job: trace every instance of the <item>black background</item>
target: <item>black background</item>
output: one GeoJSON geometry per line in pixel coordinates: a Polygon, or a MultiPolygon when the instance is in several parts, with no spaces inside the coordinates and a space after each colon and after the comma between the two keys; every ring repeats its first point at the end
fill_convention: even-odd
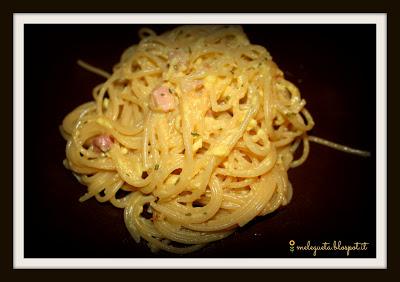
{"type": "MultiPolygon", "coordinates": [[[[245,25],[244,29],[252,43],[263,45],[267,48],[287,78],[298,86],[316,123],[312,134],[340,143],[371,151],[373,156],[367,159],[335,151],[316,144],[311,144],[311,153],[306,163],[300,167],[289,171],[289,176],[294,188],[294,197],[289,205],[272,214],[255,220],[226,239],[212,244],[202,250],[184,257],[306,257],[305,253],[290,255],[288,241],[292,239],[299,243],[338,240],[349,242],[366,241],[370,243],[370,251],[359,253],[363,256],[375,256],[375,72],[375,25],[245,25]]],[[[76,60],[80,59],[110,71],[125,48],[138,41],[138,25],[26,25],[25,30],[25,238],[25,257],[170,257],[177,256],[163,253],[152,254],[144,243],[137,245],[130,236],[124,225],[122,211],[107,204],[101,204],[92,199],[82,204],[77,201],[86,189],[61,165],[65,154],[65,142],[59,133],[58,127],[65,115],[78,105],[91,99],[91,89],[104,80],[76,66],[76,60]]],[[[150,26],[159,32],[172,28],[168,25],[150,26]]]]}

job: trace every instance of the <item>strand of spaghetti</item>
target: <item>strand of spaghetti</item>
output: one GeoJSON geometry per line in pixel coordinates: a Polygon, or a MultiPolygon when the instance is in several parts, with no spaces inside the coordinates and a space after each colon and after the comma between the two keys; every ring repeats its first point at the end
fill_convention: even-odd
{"type": "Polygon", "coordinates": [[[141,237],[142,237],[157,249],[162,249],[171,252],[183,254],[195,251],[204,246],[200,244],[187,247],[180,248],[171,246],[164,242],[158,239],[163,237],[162,235],[149,220],[143,220],[140,215],[143,211],[143,207],[146,203],[150,203],[154,201],[154,196],[144,196],[139,192],[135,192],[135,196],[131,198],[130,203],[125,210],[124,214],[124,218],[127,228],[137,243],[139,243],[141,237]]]}
{"type": "Polygon", "coordinates": [[[303,143],[303,151],[302,156],[298,159],[294,161],[291,162],[290,167],[293,168],[297,167],[304,163],[307,158],[309,154],[309,139],[307,135],[305,133],[302,139],[303,143]]]}
{"type": "Polygon", "coordinates": [[[78,60],[77,63],[78,65],[87,70],[91,72],[106,78],[107,79],[111,77],[111,74],[99,68],[93,66],[81,60],[78,60]]]}
{"type": "Polygon", "coordinates": [[[225,216],[221,216],[211,221],[206,222],[197,224],[191,224],[183,225],[190,229],[200,231],[204,231],[208,232],[213,231],[229,228],[237,224],[240,226],[244,225],[258,214],[269,201],[275,190],[276,186],[276,180],[272,177],[263,177],[263,179],[258,183],[251,185],[252,193],[251,198],[247,201],[245,205],[240,208],[233,211],[233,213],[225,216]]]}
{"type": "Polygon", "coordinates": [[[347,146],[336,143],[333,142],[319,137],[313,136],[308,136],[308,140],[331,148],[337,150],[347,153],[348,153],[356,155],[363,157],[370,157],[371,153],[370,152],[352,148],[347,146]]]}
{"type": "Polygon", "coordinates": [[[174,241],[184,244],[202,244],[211,242],[222,239],[228,236],[234,232],[234,230],[221,231],[217,232],[201,233],[187,229],[183,229],[180,225],[173,225],[166,221],[158,221],[155,223],[155,227],[160,233],[174,241]]]}
{"type": "Polygon", "coordinates": [[[169,203],[165,205],[153,203],[152,207],[163,214],[167,217],[177,222],[184,224],[205,222],[216,214],[221,204],[223,195],[222,194],[222,189],[220,185],[215,177],[213,177],[210,184],[211,188],[211,199],[206,206],[197,208],[189,207],[181,208],[183,207],[176,203],[169,203]]]}

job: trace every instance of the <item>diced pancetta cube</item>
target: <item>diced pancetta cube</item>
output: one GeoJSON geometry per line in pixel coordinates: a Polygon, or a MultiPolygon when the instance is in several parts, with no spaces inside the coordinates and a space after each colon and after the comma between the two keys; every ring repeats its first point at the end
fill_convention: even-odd
{"type": "Polygon", "coordinates": [[[154,106],[155,109],[158,110],[165,112],[171,111],[175,109],[175,101],[174,97],[171,92],[170,94],[170,90],[167,86],[162,86],[157,88],[152,92],[151,96],[154,106]]]}
{"type": "Polygon", "coordinates": [[[113,138],[109,135],[98,135],[92,140],[93,150],[98,153],[102,152],[106,152],[110,150],[111,146],[113,143],[113,138]]]}

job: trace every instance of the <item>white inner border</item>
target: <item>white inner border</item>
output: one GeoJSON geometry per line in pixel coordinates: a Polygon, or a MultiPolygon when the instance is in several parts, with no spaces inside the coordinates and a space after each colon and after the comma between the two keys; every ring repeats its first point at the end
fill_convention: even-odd
{"type": "Polygon", "coordinates": [[[14,109],[13,124],[14,156],[13,179],[13,268],[187,268],[285,268],[387,268],[387,180],[386,176],[387,152],[387,21],[387,15],[382,13],[356,14],[341,14],[337,13],[317,14],[185,14],[178,13],[160,14],[27,14],[18,13],[13,16],[13,44],[14,48],[13,59],[13,105],[14,109]],[[286,259],[196,259],[147,259],[143,258],[133,259],[28,259],[24,258],[24,130],[24,24],[40,24],[154,24],[205,23],[270,24],[274,23],[281,24],[315,24],[319,23],[328,24],[376,24],[376,127],[376,228],[376,259],[367,259],[340,258],[334,259],[310,259],[306,258],[286,259]]]}

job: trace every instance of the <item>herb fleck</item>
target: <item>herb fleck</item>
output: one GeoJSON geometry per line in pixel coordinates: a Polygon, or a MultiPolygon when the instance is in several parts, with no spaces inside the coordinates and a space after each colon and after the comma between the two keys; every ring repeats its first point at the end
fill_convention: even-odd
{"type": "Polygon", "coordinates": [[[195,137],[201,136],[196,132],[191,132],[191,135],[195,137]]]}
{"type": "Polygon", "coordinates": [[[159,164],[156,164],[155,166],[155,170],[158,170],[159,168],[159,164]]]}
{"type": "Polygon", "coordinates": [[[189,213],[186,213],[185,216],[191,216],[193,214],[189,213]]]}
{"type": "Polygon", "coordinates": [[[174,91],[170,88],[168,89],[170,94],[174,93],[172,92],[174,91]]]}
{"type": "Polygon", "coordinates": [[[178,178],[175,183],[176,186],[178,183],[179,183],[180,179],[181,178],[178,178]]]}

